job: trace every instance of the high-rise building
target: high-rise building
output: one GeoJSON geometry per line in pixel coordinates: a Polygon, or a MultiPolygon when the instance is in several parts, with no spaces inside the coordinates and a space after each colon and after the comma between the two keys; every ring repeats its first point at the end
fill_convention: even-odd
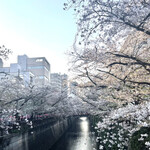
{"type": "Polygon", "coordinates": [[[17,59],[19,65],[21,66],[21,72],[26,72],[27,70],[27,64],[28,56],[26,55],[19,55],[18,57],[18,61],[17,59]]]}
{"type": "MultiPolygon", "coordinates": [[[[10,64],[10,67],[3,67],[3,65],[0,65],[0,72],[3,72],[13,76],[17,76],[22,78],[24,80],[24,84],[27,85],[31,83],[32,82],[34,84],[44,85],[50,83],[50,65],[48,61],[47,61],[45,57],[38,57],[30,58],[26,55],[21,55],[17,57],[19,58],[18,59],[17,63],[14,63],[10,64]]],[[[5,75],[1,75],[2,77],[5,75]]]]}
{"type": "Polygon", "coordinates": [[[43,84],[41,85],[48,84],[50,81],[50,65],[48,61],[47,61],[45,57],[38,57],[30,58],[26,56],[28,55],[21,55],[23,56],[18,56],[18,63],[21,67],[22,68],[21,71],[24,72],[31,72],[34,76],[34,82],[37,84],[43,84]]]}
{"type": "Polygon", "coordinates": [[[17,63],[11,63],[10,66],[10,75],[17,76],[19,76],[21,71],[21,66],[17,63]]]}
{"type": "Polygon", "coordinates": [[[61,92],[61,86],[62,82],[61,81],[61,75],[58,73],[51,73],[50,77],[51,79],[51,84],[52,88],[54,88],[59,92],[61,92]]]}
{"type": "Polygon", "coordinates": [[[63,87],[61,87],[63,91],[64,91],[67,96],[68,94],[68,75],[64,74],[62,76],[61,74],[61,79],[62,85],[61,86],[63,87]]]}
{"type": "Polygon", "coordinates": [[[62,75],[59,73],[52,73],[51,76],[51,86],[57,90],[58,91],[64,93],[62,94],[67,96],[68,94],[68,75],[64,74],[62,75]]]}

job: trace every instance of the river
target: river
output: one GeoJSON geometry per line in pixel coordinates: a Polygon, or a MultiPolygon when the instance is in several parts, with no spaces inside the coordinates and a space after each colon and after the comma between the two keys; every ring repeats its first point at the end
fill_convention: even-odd
{"type": "Polygon", "coordinates": [[[24,134],[20,134],[16,136],[9,138],[8,138],[1,143],[0,144],[0,150],[96,150],[96,145],[94,132],[91,132],[90,127],[90,122],[88,118],[89,117],[82,117],[74,119],[74,123],[60,139],[56,142],[57,136],[59,135],[63,132],[62,130],[67,127],[67,121],[60,122],[57,123],[53,126],[49,126],[41,128],[37,130],[32,133],[28,132],[24,134]],[[49,149],[52,145],[54,146],[50,149],[49,149]],[[53,145],[54,142],[55,143],[55,142],[57,143],[53,145]]]}
{"type": "Polygon", "coordinates": [[[74,124],[62,137],[50,150],[96,150],[96,145],[94,132],[91,132],[90,127],[90,122],[88,118],[86,117],[79,117],[74,124]]]}

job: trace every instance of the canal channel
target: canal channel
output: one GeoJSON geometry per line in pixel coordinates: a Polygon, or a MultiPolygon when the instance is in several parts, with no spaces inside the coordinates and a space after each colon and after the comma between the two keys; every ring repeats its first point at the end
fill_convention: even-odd
{"type": "Polygon", "coordinates": [[[2,142],[0,144],[0,150],[97,150],[96,145],[96,140],[94,132],[92,132],[89,118],[87,117],[77,117],[79,118],[74,118],[71,124],[73,125],[68,125],[71,123],[67,122],[70,120],[65,120],[62,122],[55,123],[53,126],[49,126],[38,129],[32,132],[29,132],[8,138],[7,138],[2,142]],[[65,133],[63,131],[67,130],[65,133]],[[70,127],[69,129],[67,128],[70,127]]]}
{"type": "Polygon", "coordinates": [[[90,122],[88,118],[86,117],[81,117],[77,119],[76,120],[76,121],[72,126],[61,138],[50,150],[96,150],[97,148],[96,142],[96,138],[94,132],[91,131],[90,122]]]}

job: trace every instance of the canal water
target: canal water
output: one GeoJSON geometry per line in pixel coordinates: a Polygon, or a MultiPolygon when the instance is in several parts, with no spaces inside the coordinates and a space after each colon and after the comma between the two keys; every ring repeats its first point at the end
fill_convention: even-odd
{"type": "Polygon", "coordinates": [[[62,137],[50,150],[97,150],[96,139],[94,132],[93,133],[90,129],[90,122],[88,118],[86,117],[79,117],[74,124],[62,137]]]}
{"type": "Polygon", "coordinates": [[[67,131],[68,132],[64,133],[63,130],[67,129],[67,120],[65,121],[54,124],[54,126],[49,126],[41,128],[33,132],[34,133],[29,132],[24,134],[20,134],[16,136],[9,138],[5,139],[4,141],[0,142],[0,150],[96,150],[96,145],[94,132],[91,131],[89,118],[85,117],[82,117],[74,119],[73,124],[67,131]],[[56,142],[57,139],[60,134],[63,134],[61,138],[56,142]],[[57,143],[55,144],[53,146],[53,143],[57,143]],[[51,145],[53,147],[50,149],[51,145]]]}

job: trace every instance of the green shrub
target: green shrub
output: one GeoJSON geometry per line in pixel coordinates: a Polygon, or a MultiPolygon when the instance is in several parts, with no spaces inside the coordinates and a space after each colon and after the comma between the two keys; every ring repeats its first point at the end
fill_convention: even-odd
{"type": "Polygon", "coordinates": [[[150,143],[150,127],[142,127],[142,128],[134,133],[131,138],[129,142],[129,150],[148,150],[148,149],[145,144],[145,143],[149,141],[150,143]],[[143,140],[138,140],[142,137],[141,134],[146,134],[149,136],[143,137],[143,140]]]}

